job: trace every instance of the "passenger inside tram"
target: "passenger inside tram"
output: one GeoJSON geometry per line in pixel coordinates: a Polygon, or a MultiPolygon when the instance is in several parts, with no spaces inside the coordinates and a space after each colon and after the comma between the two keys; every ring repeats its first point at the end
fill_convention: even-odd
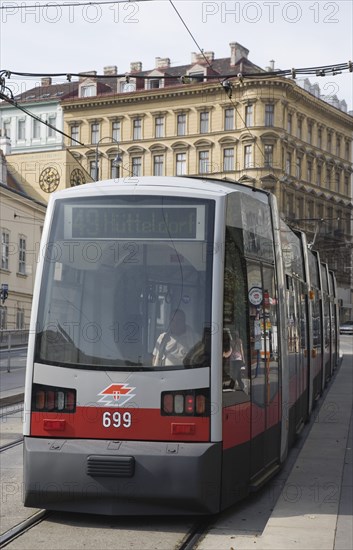
{"type": "Polygon", "coordinates": [[[172,311],[168,330],[160,335],[158,338],[153,351],[153,358],[152,362],[153,366],[171,366],[182,365],[185,357],[195,343],[197,339],[191,327],[187,325],[184,311],[179,309],[172,311]]]}

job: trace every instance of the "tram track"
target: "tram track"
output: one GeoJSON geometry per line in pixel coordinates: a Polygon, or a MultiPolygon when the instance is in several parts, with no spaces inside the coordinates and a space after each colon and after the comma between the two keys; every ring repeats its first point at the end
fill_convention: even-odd
{"type": "Polygon", "coordinates": [[[197,544],[207,533],[211,525],[210,518],[208,518],[199,522],[192,526],[181,542],[181,545],[177,547],[177,550],[195,550],[197,544]]]}
{"type": "Polygon", "coordinates": [[[0,408],[0,419],[13,415],[17,413],[22,413],[24,409],[24,405],[23,401],[9,405],[4,406],[0,408]]]}
{"type": "Polygon", "coordinates": [[[39,524],[45,520],[52,515],[52,512],[48,512],[47,510],[40,510],[31,516],[15,526],[11,528],[0,536],[0,548],[3,548],[14,540],[22,535],[30,529],[35,526],[39,524]]]}
{"type": "Polygon", "coordinates": [[[0,453],[4,452],[23,443],[23,436],[22,438],[15,440],[4,445],[0,447],[0,453]]]}

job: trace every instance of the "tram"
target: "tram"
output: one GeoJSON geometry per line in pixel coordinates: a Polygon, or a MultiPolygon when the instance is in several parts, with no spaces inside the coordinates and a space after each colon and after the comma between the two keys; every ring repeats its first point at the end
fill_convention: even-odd
{"type": "Polygon", "coordinates": [[[24,439],[24,506],[56,510],[112,515],[215,514],[257,489],[280,469],[296,436],[306,421],[338,361],[337,303],[334,275],[307,246],[304,233],[295,233],[281,221],[275,197],[266,191],[219,180],[183,177],[137,177],[102,181],[54,193],[48,204],[34,291],[26,375],[24,439]]]}

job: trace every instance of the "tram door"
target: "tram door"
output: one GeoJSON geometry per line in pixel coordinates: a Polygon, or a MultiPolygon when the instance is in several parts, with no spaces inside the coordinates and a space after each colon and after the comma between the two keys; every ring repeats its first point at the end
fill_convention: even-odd
{"type": "Polygon", "coordinates": [[[277,300],[274,271],[273,267],[250,262],[247,267],[248,281],[248,299],[250,330],[251,379],[251,476],[256,484],[256,479],[271,464],[278,461],[280,452],[280,413],[278,347],[277,300]]]}
{"type": "Polygon", "coordinates": [[[308,408],[308,344],[306,314],[306,293],[302,282],[287,275],[286,278],[286,287],[287,317],[288,321],[287,330],[288,354],[288,363],[290,391],[289,396],[290,420],[291,432],[290,436],[292,440],[295,434],[306,419],[308,408]]]}

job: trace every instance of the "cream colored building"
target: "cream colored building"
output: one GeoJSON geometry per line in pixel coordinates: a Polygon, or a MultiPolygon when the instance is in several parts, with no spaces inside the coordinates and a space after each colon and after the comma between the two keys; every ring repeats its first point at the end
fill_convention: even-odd
{"type": "Polygon", "coordinates": [[[337,274],[337,278],[345,293],[342,300],[350,316],[352,277],[352,146],[353,117],[344,110],[344,101],[332,105],[322,99],[317,85],[300,87],[293,79],[271,76],[248,60],[249,51],[238,43],[231,43],[229,58],[216,59],[213,52],[192,55],[191,64],[172,68],[169,58],[156,58],[155,68],[143,72],[141,62],[132,63],[128,77],[118,76],[116,67],[105,68],[104,73],[112,78],[99,90],[99,79],[94,72],[80,78],[77,96],[61,101],[65,133],[69,136],[62,151],[8,155],[8,163],[25,178],[45,200],[53,190],[98,179],[117,178],[128,179],[145,175],[183,175],[224,178],[269,190],[276,195],[282,216],[290,225],[304,229],[310,243],[320,250],[321,256],[337,274]]]}
{"type": "Polygon", "coordinates": [[[318,98],[296,85],[295,81],[284,78],[267,78],[243,79],[231,79],[231,98],[218,82],[205,82],[136,91],[104,97],[79,98],[63,102],[64,124],[65,131],[78,137],[87,147],[67,146],[94,180],[96,178],[96,158],[99,164],[98,179],[122,177],[127,179],[138,175],[191,175],[224,178],[267,189],[277,196],[282,216],[290,224],[305,229],[311,242],[320,248],[322,257],[338,274],[338,278],[344,286],[350,286],[351,273],[352,163],[352,141],[353,117],[318,98]],[[116,165],[117,155],[121,162],[116,165]]]}
{"type": "Polygon", "coordinates": [[[36,271],[40,240],[46,208],[45,204],[31,187],[24,182],[16,179],[6,171],[6,164],[4,156],[0,150],[1,171],[0,184],[0,210],[1,246],[0,283],[8,288],[8,298],[0,303],[0,329],[28,329],[29,325],[34,281],[36,271]]]}

